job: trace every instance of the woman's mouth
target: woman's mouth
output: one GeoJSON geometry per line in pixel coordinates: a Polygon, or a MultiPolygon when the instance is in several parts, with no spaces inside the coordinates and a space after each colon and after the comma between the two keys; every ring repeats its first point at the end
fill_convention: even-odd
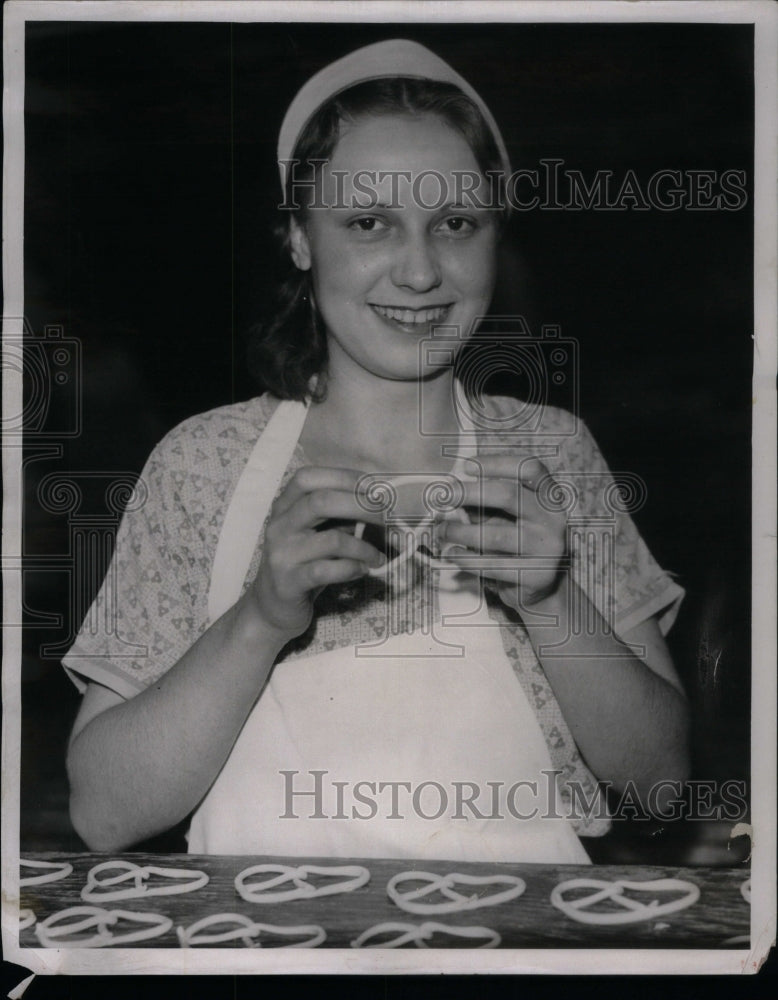
{"type": "Polygon", "coordinates": [[[439,324],[445,321],[449,313],[452,303],[430,307],[420,309],[371,304],[371,308],[383,319],[392,325],[410,333],[428,332],[434,324],[439,324]]]}

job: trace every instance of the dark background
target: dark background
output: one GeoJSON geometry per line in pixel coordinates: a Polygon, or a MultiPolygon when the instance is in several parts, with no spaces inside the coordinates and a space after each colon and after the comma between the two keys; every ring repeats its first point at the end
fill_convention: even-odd
{"type": "MultiPolygon", "coordinates": [[[[617,181],[631,168],[644,183],[655,170],[744,170],[748,179],[748,203],[738,211],[532,211],[515,213],[506,243],[499,310],[524,314],[533,330],[551,322],[580,343],[580,410],[613,469],[638,473],[648,485],[648,504],[634,516],[653,554],[687,588],[687,598],[670,641],[695,711],[695,775],[712,780],[747,778],[750,698],[750,434],[752,342],[753,31],[749,25],[464,25],[414,26],[47,23],[27,24],[25,260],[27,322],[42,354],[51,357],[52,325],[80,343],[80,361],[69,366],[67,386],[49,386],[51,405],[27,439],[25,458],[25,628],[21,836],[23,850],[81,849],[67,819],[64,745],[79,699],[58,663],[100,579],[74,579],[72,557],[78,517],[110,536],[116,525],[102,501],[106,477],[137,474],[155,441],[184,417],[254,393],[244,365],[244,330],[256,316],[274,275],[268,230],[278,198],[275,146],[282,115],[299,86],[322,65],[367,42],[404,36],[428,44],[475,85],[500,123],[514,166],[538,169],[540,158],[560,158],[590,179],[598,169],[612,170],[617,181]],[[74,477],[83,488],[84,505],[71,517],[40,502],[37,487],[52,472],[74,477]],[[72,402],[80,392],[82,418],[73,435],[72,402]]],[[[706,827],[692,831],[705,860],[706,827]]]]}

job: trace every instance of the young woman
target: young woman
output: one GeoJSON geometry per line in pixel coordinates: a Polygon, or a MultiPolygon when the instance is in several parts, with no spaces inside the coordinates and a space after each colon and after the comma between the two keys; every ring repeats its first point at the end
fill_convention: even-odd
{"type": "Polygon", "coordinates": [[[193,852],[578,862],[589,860],[578,836],[603,834],[609,824],[596,797],[597,781],[646,796],[687,776],[686,702],[664,640],[682,592],[653,562],[629,517],[614,502],[608,470],[586,429],[565,412],[537,405],[532,421],[518,401],[472,394],[457,375],[456,358],[489,309],[500,243],[509,160],[497,126],[480,97],[450,66],[418,44],[397,39],[364,48],[325,68],[302,89],[288,110],[278,141],[290,269],[273,322],[262,327],[253,355],[267,390],[263,396],[189,419],[157,446],[142,476],[149,497],[124,516],[112,568],[95,608],[111,624],[95,635],[82,634],[64,663],[85,692],[69,747],[73,823],[90,847],[114,852],[192,817],[188,847],[193,852]]]}

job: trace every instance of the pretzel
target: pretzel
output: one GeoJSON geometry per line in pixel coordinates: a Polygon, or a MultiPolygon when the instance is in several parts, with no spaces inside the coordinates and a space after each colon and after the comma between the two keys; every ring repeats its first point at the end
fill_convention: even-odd
{"type": "Polygon", "coordinates": [[[750,948],[750,935],[746,934],[747,935],[738,935],[724,939],[719,946],[723,947],[741,947],[750,948]]]}
{"type": "Polygon", "coordinates": [[[81,891],[81,898],[85,901],[99,902],[138,898],[155,895],[164,895],[184,893],[201,888],[209,882],[209,875],[200,871],[137,865],[131,862],[121,861],[107,861],[95,866],[88,872],[86,885],[81,891]],[[153,874],[164,878],[184,880],[176,883],[151,887],[146,883],[153,874]],[[123,888],[105,890],[103,887],[113,886],[130,880],[134,881],[134,885],[123,888]],[[98,880],[97,874],[119,868],[119,874],[98,880]]]}
{"type": "Polygon", "coordinates": [[[38,885],[56,881],[68,877],[73,871],[73,865],[67,862],[49,862],[38,860],[30,860],[20,859],[20,866],[35,869],[44,869],[44,874],[20,877],[19,886],[38,885]]]}
{"type": "Polygon", "coordinates": [[[494,905],[516,898],[526,890],[526,884],[521,878],[504,875],[479,877],[454,873],[446,875],[439,875],[418,871],[409,871],[394,876],[387,885],[387,894],[396,905],[410,913],[423,914],[447,914],[494,905]],[[465,895],[459,892],[453,887],[457,884],[475,886],[492,885],[497,883],[507,885],[507,889],[487,896],[465,895]],[[405,881],[426,881],[428,884],[404,893],[397,891],[397,884],[405,881]],[[425,903],[416,901],[437,891],[449,901],[425,903]]]}
{"type": "Polygon", "coordinates": [[[309,935],[308,939],[279,946],[293,948],[316,947],[326,940],[326,933],[323,928],[317,925],[279,926],[256,923],[245,915],[232,913],[210,915],[185,928],[179,926],[176,930],[181,948],[187,948],[196,945],[211,945],[241,939],[246,947],[262,947],[262,943],[253,941],[263,933],[294,936],[299,935],[309,935]],[[211,926],[233,922],[237,926],[224,931],[202,935],[201,931],[211,926]]]}
{"type": "Polygon", "coordinates": [[[235,887],[239,895],[246,901],[256,903],[271,903],[303,898],[308,899],[320,896],[353,891],[365,885],[370,879],[369,871],[361,866],[321,867],[310,865],[304,865],[296,868],[277,864],[254,865],[239,873],[235,880],[235,887]],[[316,887],[306,880],[312,874],[329,876],[346,875],[346,880],[316,887]],[[274,877],[247,886],[245,882],[251,876],[270,872],[277,872],[274,877]],[[294,888],[274,892],[268,891],[287,882],[293,882],[294,888]]]}
{"type": "Polygon", "coordinates": [[[43,947],[99,947],[121,945],[164,935],[174,925],[169,917],[157,914],[118,910],[108,910],[95,906],[76,906],[60,911],[37,923],[35,932],[43,947]],[[121,920],[148,925],[137,930],[114,935],[109,928],[121,920]],[[96,927],[97,933],[88,938],[71,937],[96,927]]]}
{"type": "Polygon", "coordinates": [[[452,926],[434,922],[426,922],[418,925],[396,922],[382,922],[368,929],[351,942],[351,946],[355,948],[369,947],[378,948],[398,948],[412,942],[418,947],[430,947],[426,942],[436,933],[442,933],[470,939],[485,938],[485,942],[477,947],[486,948],[498,947],[501,942],[501,936],[495,931],[482,926],[468,927],[452,926]],[[371,938],[396,931],[398,936],[378,944],[368,944],[371,938]]]}
{"type": "Polygon", "coordinates": [[[651,881],[635,882],[623,880],[609,882],[593,879],[579,878],[562,882],[553,889],[550,898],[553,905],[571,918],[580,922],[595,925],[610,925],[636,923],[683,910],[697,901],[700,895],[699,887],[689,882],[677,879],[660,879],[651,881]],[[686,892],[685,896],[663,903],[655,898],[649,903],[643,903],[632,899],[624,894],[625,890],[657,893],[677,891],[686,892]],[[615,911],[596,911],[583,909],[588,906],[593,906],[605,900],[611,900],[623,909],[615,911]],[[572,900],[565,899],[563,893],[579,888],[596,890],[592,894],[572,900]]]}
{"type": "MultiPolygon", "coordinates": [[[[469,524],[469,518],[462,506],[465,496],[463,483],[476,480],[473,476],[459,470],[455,478],[451,473],[415,473],[390,474],[380,477],[370,474],[362,478],[365,491],[362,500],[368,510],[385,512],[395,507],[400,493],[412,493],[411,505],[416,514],[410,518],[394,517],[391,523],[401,536],[401,551],[381,566],[368,569],[368,576],[384,579],[388,584],[397,581],[397,570],[410,560],[430,569],[456,571],[457,567],[450,562],[419,551],[426,535],[434,534],[436,525],[451,518],[469,524]]],[[[355,526],[354,536],[360,540],[363,536],[367,523],[360,521],[355,526]]]]}
{"type": "Polygon", "coordinates": [[[19,924],[18,928],[19,932],[27,929],[35,924],[37,919],[33,911],[28,908],[20,909],[19,914],[19,924]]]}

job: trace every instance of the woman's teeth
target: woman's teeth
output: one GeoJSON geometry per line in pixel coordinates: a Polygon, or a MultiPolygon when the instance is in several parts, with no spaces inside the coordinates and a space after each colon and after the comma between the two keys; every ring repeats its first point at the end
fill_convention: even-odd
{"type": "Polygon", "coordinates": [[[450,307],[444,306],[419,310],[404,309],[398,308],[374,305],[374,309],[379,315],[405,325],[422,325],[443,320],[450,307]]]}

